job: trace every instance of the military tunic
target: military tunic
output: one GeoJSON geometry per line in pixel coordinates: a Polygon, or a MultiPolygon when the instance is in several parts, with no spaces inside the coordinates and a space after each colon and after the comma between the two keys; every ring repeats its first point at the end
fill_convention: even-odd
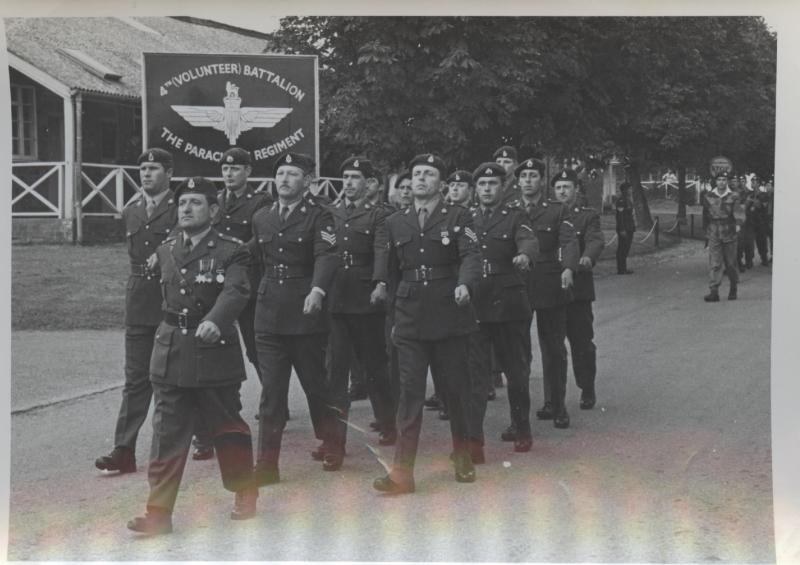
{"type": "Polygon", "coordinates": [[[154,388],[155,408],[148,480],[150,484],[149,506],[171,511],[174,506],[198,415],[202,415],[214,442],[225,488],[235,493],[252,486],[252,442],[249,427],[239,414],[241,407],[239,388],[245,374],[238,336],[234,323],[250,297],[248,274],[251,255],[241,241],[211,230],[189,251],[185,250],[183,233],[175,233],[157,249],[163,299],[163,320],[157,330],[150,367],[150,378],[154,388]],[[208,344],[195,336],[196,328],[205,320],[215,323],[221,334],[220,340],[208,344]]]}
{"type": "Polygon", "coordinates": [[[739,204],[739,196],[728,188],[721,194],[715,189],[704,193],[703,206],[708,218],[706,233],[708,240],[709,264],[709,288],[715,293],[722,282],[723,270],[727,273],[732,288],[736,288],[738,281],[738,268],[736,258],[737,232],[734,213],[739,204]]]}
{"type": "Polygon", "coordinates": [[[545,401],[550,401],[556,413],[563,407],[566,383],[567,355],[565,343],[566,335],[566,305],[571,299],[571,291],[562,288],[561,275],[564,269],[568,268],[577,273],[578,247],[573,224],[569,220],[569,210],[559,202],[541,199],[538,204],[522,201],[531,226],[538,239],[539,251],[535,264],[529,276],[529,296],[536,313],[537,330],[542,360],[544,393],[545,401]]]}
{"type": "Polygon", "coordinates": [[[475,290],[474,303],[479,325],[478,331],[473,334],[471,351],[470,374],[472,382],[470,425],[470,440],[481,446],[484,442],[483,425],[489,392],[492,386],[492,347],[505,371],[508,382],[508,395],[512,421],[521,436],[530,437],[530,404],[529,383],[531,356],[530,341],[531,307],[526,288],[526,277],[514,267],[513,258],[520,254],[528,255],[532,265],[538,254],[539,246],[525,212],[515,205],[498,204],[491,212],[477,206],[471,210],[481,252],[481,276],[475,290]]]}
{"type": "Polygon", "coordinates": [[[598,260],[605,245],[599,214],[593,208],[576,206],[571,209],[571,216],[579,246],[579,256],[590,258],[592,267],[584,267],[580,263],[574,277],[573,301],[567,305],[567,338],[570,344],[573,370],[577,384],[582,391],[593,392],[596,373],[596,348],[594,343],[592,302],[595,298],[595,293],[592,268],[598,260]]]}
{"type": "Polygon", "coordinates": [[[172,190],[168,190],[148,219],[146,208],[146,200],[144,196],[125,207],[122,214],[126,232],[126,238],[131,270],[126,289],[125,320],[125,382],[122,393],[123,397],[115,429],[115,446],[125,447],[135,451],[139,431],[147,416],[152,396],[152,387],[150,383],[148,370],[156,330],[162,318],[158,268],[150,272],[146,267],[147,260],[170,233],[176,223],[177,211],[172,190]]]}
{"type": "Polygon", "coordinates": [[[326,379],[325,360],[329,316],[324,302],[322,311],[310,314],[303,313],[305,299],[314,286],[329,294],[340,259],[336,255],[336,237],[333,219],[330,212],[310,197],[303,196],[285,220],[281,221],[278,201],[270,208],[263,208],[256,213],[253,223],[253,238],[249,245],[258,258],[263,274],[259,284],[255,320],[256,343],[263,387],[259,409],[259,444],[258,461],[265,466],[277,466],[286,418],[289,383],[292,367],[296,370],[307,398],[316,437],[322,440],[330,439],[333,428],[333,415],[328,408],[330,401],[326,379]]]}
{"type": "Polygon", "coordinates": [[[480,257],[471,216],[466,208],[439,201],[421,229],[415,206],[396,212],[386,221],[390,248],[390,278],[394,278],[394,340],[398,353],[400,392],[397,410],[397,430],[399,435],[390,478],[397,483],[407,483],[413,479],[413,471],[421,425],[428,369],[440,373],[446,382],[446,393],[453,447],[457,457],[468,456],[468,410],[470,391],[468,364],[469,334],[476,330],[476,318],[471,304],[460,306],[455,303],[454,291],[458,285],[466,285],[472,294],[480,276],[480,257]]]}
{"type": "Polygon", "coordinates": [[[772,222],[772,194],[765,192],[758,192],[755,196],[755,200],[753,208],[753,223],[755,244],[759,254],[762,265],[768,265],[770,260],[770,247],[767,241],[771,242],[772,222]]]}
{"type": "MultiPolygon", "coordinates": [[[[740,194],[740,199],[744,208],[744,221],[737,239],[737,262],[740,269],[745,268],[752,268],[755,249],[755,213],[757,205],[755,193],[743,189],[740,194]]],[[[762,253],[762,260],[766,259],[766,255],[762,253]]]]}

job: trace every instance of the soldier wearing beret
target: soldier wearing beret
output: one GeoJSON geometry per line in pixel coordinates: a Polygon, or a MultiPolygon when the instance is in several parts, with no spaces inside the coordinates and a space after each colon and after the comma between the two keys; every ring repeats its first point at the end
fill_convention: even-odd
{"type": "Polygon", "coordinates": [[[413,201],[411,173],[407,171],[400,174],[396,179],[393,191],[390,191],[389,200],[391,204],[393,204],[396,210],[402,210],[411,205],[413,201]]]}
{"type": "Polygon", "coordinates": [[[337,255],[335,225],[330,211],[308,196],[308,188],[312,182],[315,166],[313,158],[304,154],[286,153],[277,160],[274,171],[278,200],[270,209],[263,208],[256,213],[253,223],[253,237],[250,244],[260,263],[263,275],[259,284],[255,320],[256,344],[263,385],[259,409],[259,447],[256,466],[256,478],[261,486],[279,482],[279,457],[286,415],[291,370],[295,369],[307,398],[315,434],[323,443],[323,469],[336,470],[340,468],[344,449],[335,435],[325,368],[325,355],[329,325],[324,300],[329,292],[337,269],[341,261],[337,255]]]}
{"type": "Polygon", "coordinates": [[[737,297],[738,275],[736,256],[737,232],[738,228],[734,214],[739,205],[739,196],[728,188],[728,173],[723,171],[715,174],[715,188],[705,193],[703,200],[703,206],[709,220],[706,232],[708,240],[709,266],[709,293],[703,298],[707,302],[716,302],[720,300],[718,290],[723,278],[723,269],[730,281],[728,299],[734,301],[737,297]]]}
{"type": "Polygon", "coordinates": [[[398,438],[393,463],[389,474],[374,481],[373,488],[386,493],[396,494],[414,492],[413,472],[421,426],[428,370],[431,365],[444,376],[453,446],[452,458],[455,466],[455,479],[460,482],[474,482],[475,473],[468,449],[468,414],[469,398],[468,365],[469,334],[476,330],[475,314],[470,304],[470,296],[480,274],[480,258],[471,216],[466,208],[442,202],[441,191],[446,172],[444,162],[434,154],[416,156],[411,162],[414,202],[412,206],[389,217],[387,224],[390,247],[390,276],[396,279],[393,337],[398,350],[401,391],[397,411],[398,438]]]}
{"type": "MultiPolygon", "coordinates": [[[[252,217],[258,209],[272,205],[272,199],[266,191],[256,192],[248,186],[247,181],[252,171],[250,152],[238,147],[233,147],[223,153],[221,161],[221,173],[225,188],[218,192],[219,211],[211,223],[217,231],[246,242],[252,238],[252,217]]],[[[251,299],[243,311],[238,321],[247,356],[259,375],[257,356],[255,348],[254,317],[256,298],[256,290],[261,276],[254,261],[250,269],[251,299]]],[[[194,443],[193,459],[199,460],[210,459],[213,455],[213,448],[200,420],[194,443]]]]}
{"type": "Polygon", "coordinates": [[[605,245],[599,214],[592,208],[578,205],[578,193],[575,179],[569,174],[567,178],[557,178],[554,185],[555,198],[571,210],[572,221],[579,246],[579,259],[577,271],[574,276],[573,299],[566,307],[567,319],[567,338],[570,344],[573,370],[576,382],[581,391],[580,409],[592,409],[596,402],[595,382],[596,372],[596,348],[594,343],[592,302],[595,298],[592,268],[599,259],[605,245]]]}
{"type": "Polygon", "coordinates": [[[187,458],[196,419],[202,415],[211,433],[217,454],[224,487],[236,493],[231,519],[242,520],[255,516],[258,493],[252,474],[253,460],[250,428],[241,417],[240,384],[246,377],[235,322],[248,301],[250,293],[248,271],[251,256],[242,241],[217,232],[210,223],[217,212],[217,192],[212,182],[202,177],[192,177],[183,182],[176,191],[179,231],[174,232],[157,250],[157,262],[161,270],[161,286],[163,294],[163,319],[158,328],[149,371],[155,398],[151,452],[148,478],[150,489],[145,516],[132,519],[127,526],[137,532],[149,534],[169,533],[172,529],[171,517],[187,458]]]}
{"type": "Polygon", "coordinates": [[[471,173],[465,170],[455,170],[447,179],[448,190],[446,199],[450,202],[466,207],[472,206],[474,199],[474,181],[471,173]]]}
{"type": "Polygon", "coordinates": [[[766,266],[770,264],[771,245],[772,237],[772,219],[773,199],[772,184],[771,180],[767,180],[763,186],[759,186],[758,190],[755,195],[755,203],[753,208],[754,230],[754,236],[755,242],[761,261],[761,265],[766,266]]]}
{"type": "Polygon", "coordinates": [[[515,171],[518,165],[518,154],[516,148],[506,145],[497,149],[494,153],[492,159],[504,168],[506,172],[503,189],[503,203],[509,203],[520,199],[520,189],[515,176],[515,171]]]}
{"type": "Polygon", "coordinates": [[[169,234],[176,222],[176,206],[169,183],[173,170],[172,154],[162,149],[152,148],[141,154],[138,159],[140,179],[143,191],[141,197],[127,206],[122,213],[130,262],[130,272],[126,292],[125,315],[125,382],[122,393],[122,401],[115,430],[114,447],[110,454],[98,458],[95,463],[98,469],[128,473],[136,471],[135,449],[138,433],[147,416],[152,395],[148,369],[156,330],[161,320],[161,296],[158,271],[148,268],[147,260],[169,234]]]}
{"type": "MultiPolygon", "coordinates": [[[[573,277],[578,265],[578,246],[573,225],[569,219],[569,209],[559,202],[545,199],[542,193],[544,162],[532,158],[524,161],[515,169],[522,193],[520,205],[527,213],[530,225],[537,237],[539,245],[539,252],[529,278],[529,297],[532,307],[536,312],[536,324],[541,353],[545,404],[536,413],[538,419],[552,419],[556,428],[568,428],[569,418],[564,402],[565,396],[567,363],[566,338],[566,305],[570,302],[573,277]]],[[[504,441],[513,441],[518,437],[513,423],[501,436],[504,441]]],[[[558,174],[553,181],[560,177],[575,179],[575,172],[570,170],[558,174]]]]}
{"type": "Polygon", "coordinates": [[[371,162],[364,155],[346,159],[340,167],[343,180],[343,197],[331,210],[333,215],[339,263],[328,300],[331,315],[329,379],[332,402],[338,413],[337,445],[345,442],[350,402],[347,385],[352,351],[365,372],[366,388],[373,406],[380,433],[379,440],[380,445],[393,445],[396,438],[393,401],[390,388],[384,329],[387,292],[388,256],[386,223],[387,211],[381,206],[375,206],[366,200],[367,179],[374,179],[375,172],[371,162]]]}
{"type": "Polygon", "coordinates": [[[530,419],[530,405],[529,382],[531,357],[530,332],[532,312],[526,288],[526,277],[521,274],[528,271],[538,254],[538,243],[524,211],[517,205],[501,203],[502,187],[506,171],[497,163],[483,163],[473,173],[479,205],[471,209],[473,220],[482,258],[482,276],[475,288],[474,303],[478,321],[478,332],[474,333],[472,351],[475,360],[471,364],[472,394],[470,419],[471,453],[473,462],[481,463],[485,460],[483,449],[483,424],[491,382],[491,357],[493,348],[508,378],[508,394],[512,423],[515,430],[514,451],[527,453],[532,445],[530,419]]]}

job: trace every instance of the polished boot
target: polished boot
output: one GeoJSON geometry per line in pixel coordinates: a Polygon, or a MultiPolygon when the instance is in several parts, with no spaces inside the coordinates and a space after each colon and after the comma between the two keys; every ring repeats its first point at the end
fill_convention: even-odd
{"type": "Polygon", "coordinates": [[[501,434],[501,440],[505,442],[514,442],[517,438],[517,430],[514,424],[512,422],[501,434]]]}
{"type": "Polygon", "coordinates": [[[549,420],[553,419],[553,408],[551,402],[547,401],[540,409],[536,411],[537,419],[544,420],[549,420]]]}
{"type": "Polygon", "coordinates": [[[463,483],[471,483],[476,481],[476,474],[474,465],[469,453],[462,452],[460,453],[454,454],[454,461],[455,481],[463,483]]]}
{"type": "Polygon", "coordinates": [[[394,482],[388,475],[374,480],[373,485],[374,489],[384,493],[394,495],[412,493],[415,491],[415,485],[413,479],[409,482],[403,484],[394,482]]]}
{"type": "Polygon", "coordinates": [[[595,406],[596,402],[596,397],[594,387],[584,389],[581,394],[580,405],[580,409],[585,410],[591,409],[595,406]]]}
{"type": "Polygon", "coordinates": [[[569,416],[565,407],[561,406],[555,413],[553,419],[554,427],[560,429],[565,429],[569,427],[570,421],[569,416]]]}
{"type": "Polygon", "coordinates": [[[125,447],[116,446],[110,454],[102,456],[96,459],[95,464],[96,468],[109,471],[117,471],[121,474],[136,472],[136,465],[135,454],[133,450],[125,447]]]}
{"type": "Polygon", "coordinates": [[[704,301],[709,302],[719,302],[720,298],[717,290],[716,289],[712,289],[708,294],[704,296],[704,301]]]}

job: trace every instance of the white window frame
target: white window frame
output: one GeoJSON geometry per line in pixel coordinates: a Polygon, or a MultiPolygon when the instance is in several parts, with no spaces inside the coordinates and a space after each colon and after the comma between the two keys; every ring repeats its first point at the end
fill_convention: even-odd
{"type": "MultiPolygon", "coordinates": [[[[18,131],[12,131],[12,156],[14,160],[36,161],[38,157],[38,140],[37,135],[38,131],[36,99],[36,90],[35,86],[25,85],[11,84],[11,104],[12,118],[14,112],[16,112],[18,131]],[[27,90],[31,92],[32,96],[33,124],[33,135],[30,140],[31,150],[31,154],[24,154],[17,150],[24,150],[25,140],[26,142],[23,115],[22,93],[27,90]],[[15,132],[18,140],[16,144],[13,141],[15,132]]],[[[12,129],[13,127],[13,118],[12,120],[12,129]]]]}

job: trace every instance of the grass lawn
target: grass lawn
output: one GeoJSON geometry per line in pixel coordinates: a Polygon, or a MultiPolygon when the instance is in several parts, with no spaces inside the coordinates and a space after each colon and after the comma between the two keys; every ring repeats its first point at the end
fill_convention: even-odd
{"type": "MultiPolygon", "coordinates": [[[[94,246],[52,245],[12,245],[12,330],[55,330],[124,328],[124,304],[129,265],[125,244],[110,244],[94,246]]],[[[637,231],[630,255],[645,255],[670,246],[677,242],[677,238],[661,234],[659,249],[654,247],[653,235],[640,244],[647,231],[637,231]]],[[[604,249],[597,271],[603,273],[615,270],[616,241],[604,249]]],[[[606,241],[610,241],[615,234],[613,214],[606,214],[601,218],[606,241]]]]}

